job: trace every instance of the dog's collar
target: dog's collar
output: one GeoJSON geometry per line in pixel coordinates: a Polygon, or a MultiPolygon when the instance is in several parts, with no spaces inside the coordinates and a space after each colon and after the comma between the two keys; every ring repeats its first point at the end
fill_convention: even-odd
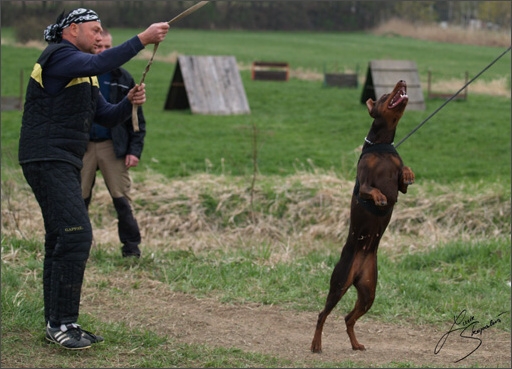
{"type": "Polygon", "coordinates": [[[360,158],[369,153],[389,153],[397,155],[398,153],[396,149],[393,144],[381,143],[370,143],[372,144],[364,145],[361,153],[360,158]]]}
{"type": "MultiPolygon", "coordinates": [[[[371,145],[375,145],[375,143],[367,139],[367,137],[365,137],[364,140],[367,144],[371,145]]],[[[394,146],[394,142],[393,142],[389,144],[392,146],[394,146]]]]}

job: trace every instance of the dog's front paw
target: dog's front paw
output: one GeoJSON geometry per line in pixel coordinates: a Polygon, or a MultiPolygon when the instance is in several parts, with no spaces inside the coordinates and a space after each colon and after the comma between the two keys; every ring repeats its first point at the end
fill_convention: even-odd
{"type": "Polygon", "coordinates": [[[387,200],[386,196],[379,191],[379,193],[373,196],[373,199],[376,206],[386,206],[387,204],[387,200]]]}
{"type": "Polygon", "coordinates": [[[415,180],[415,176],[412,170],[408,167],[404,166],[402,169],[402,175],[403,183],[408,185],[412,185],[413,184],[415,180]]]}

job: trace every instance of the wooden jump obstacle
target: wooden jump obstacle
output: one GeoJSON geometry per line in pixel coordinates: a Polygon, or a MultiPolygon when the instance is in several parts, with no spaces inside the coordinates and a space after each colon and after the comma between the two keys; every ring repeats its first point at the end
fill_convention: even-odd
{"type": "Polygon", "coordinates": [[[324,86],[329,87],[341,87],[358,88],[358,79],[357,74],[341,73],[325,73],[324,76],[324,86]]]}
{"type": "Polygon", "coordinates": [[[359,67],[357,64],[355,73],[350,73],[344,72],[346,73],[334,72],[327,72],[325,64],[324,65],[324,76],[323,87],[338,87],[342,88],[344,87],[353,88],[357,88],[359,83],[358,82],[358,73],[359,67]]]}
{"type": "Polygon", "coordinates": [[[283,81],[288,81],[289,77],[289,66],[287,62],[272,62],[256,61],[252,63],[251,74],[253,80],[260,80],[283,81]]]}

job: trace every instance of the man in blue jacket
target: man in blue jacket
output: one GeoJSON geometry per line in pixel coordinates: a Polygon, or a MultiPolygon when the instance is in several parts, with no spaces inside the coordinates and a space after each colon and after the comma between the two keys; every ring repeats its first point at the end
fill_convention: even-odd
{"type": "Polygon", "coordinates": [[[87,349],[92,343],[101,342],[103,338],[81,329],[77,324],[84,273],[92,242],[92,229],[81,191],[80,176],[82,161],[89,139],[89,132],[93,120],[106,126],[113,126],[123,122],[131,116],[132,104],[141,105],[146,101],[144,86],[135,86],[120,103],[114,105],[107,102],[99,92],[97,76],[119,67],[132,58],[147,45],[158,43],[164,40],[169,28],[166,22],[151,24],[147,29],[118,46],[96,55],[95,48],[102,40],[100,19],[94,11],[78,7],[65,16],[63,11],[55,23],[47,27],[44,33],[45,39],[49,44],[38,59],[31,74],[27,87],[19,143],[19,159],[23,173],[39,204],[43,216],[45,231],[45,252],[43,268],[43,284],[44,312],[46,324],[46,339],[67,349],[87,349]]]}
{"type": "MultiPolygon", "coordinates": [[[[107,188],[112,198],[118,218],[118,233],[122,246],[121,251],[123,257],[140,257],[141,253],[139,246],[141,239],[140,230],[132,209],[130,196],[131,180],[129,173],[129,168],[137,166],[143,150],[145,132],[145,120],[141,106],[138,110],[139,132],[134,132],[131,117],[123,123],[111,128],[105,127],[97,123],[93,122],[90,134],[90,140],[83,161],[83,167],[81,172],[82,184],[82,193],[86,206],[89,207],[95,182],[97,169],[101,171],[107,188]]],[[[117,68],[109,72],[98,76],[100,91],[107,101],[118,104],[135,84],[132,76],[124,68],[117,68]]],[[[112,35],[103,27],[102,40],[95,52],[100,53],[112,47],[112,35]]]]}

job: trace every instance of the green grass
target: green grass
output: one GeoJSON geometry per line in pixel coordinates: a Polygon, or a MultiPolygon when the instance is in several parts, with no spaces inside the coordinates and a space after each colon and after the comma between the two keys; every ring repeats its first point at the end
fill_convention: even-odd
{"type": "MultiPolygon", "coordinates": [[[[404,255],[391,259],[389,250],[381,250],[379,256],[379,281],[378,290],[386,293],[378,293],[371,316],[393,323],[398,318],[421,324],[443,324],[463,308],[471,308],[479,316],[510,310],[510,288],[507,284],[510,279],[510,246],[508,240],[483,242],[454,242],[429,251],[404,255]],[[404,312],[413,312],[414,316],[406,318],[404,312]]],[[[291,309],[320,311],[324,304],[330,275],[339,257],[339,244],[335,244],[329,254],[314,252],[295,258],[290,262],[273,265],[269,262],[272,253],[267,245],[252,248],[226,251],[209,251],[202,253],[169,250],[161,253],[156,260],[146,260],[147,264],[142,264],[140,271],[171,286],[173,290],[205,296],[214,296],[224,302],[234,303],[254,302],[272,305],[286,306],[291,309]]],[[[352,309],[355,298],[355,290],[340,302],[339,309],[345,313],[352,309]]],[[[508,329],[510,325],[504,324],[502,329],[508,329]]],[[[95,260],[94,253],[91,260],[95,260]]]]}
{"type": "MultiPolygon", "coordinates": [[[[257,128],[257,164],[261,175],[288,175],[300,170],[328,169],[351,179],[357,155],[353,152],[363,142],[371,123],[365,106],[360,103],[361,89],[324,88],[321,81],[314,82],[294,79],[284,83],[251,81],[249,69],[241,73],[252,114],[235,116],[209,116],[193,115],[188,111],[167,111],[163,109],[175,65],[157,59],[146,78],[148,101],[144,106],[148,131],[142,160],[136,171],[155,171],[170,177],[185,176],[206,171],[217,174],[245,175],[253,172],[253,125],[257,128]]],[[[359,63],[361,77],[365,76],[368,60],[386,58],[415,60],[425,90],[428,69],[434,70],[437,78],[459,78],[462,82],[465,69],[473,76],[504,50],[497,48],[447,44],[413,40],[401,37],[380,37],[366,34],[196,31],[172,29],[165,42],[161,44],[157,56],[164,57],[174,52],[192,55],[235,55],[238,62],[247,66],[254,60],[287,60],[292,67],[322,71],[324,64],[336,61],[340,67],[352,68],[359,63]]],[[[468,100],[449,103],[425,125],[400,146],[399,150],[405,162],[415,170],[418,181],[429,180],[446,183],[463,180],[510,181],[510,98],[474,94],[470,89],[468,100]]],[[[19,94],[19,69],[23,68],[26,80],[39,51],[2,45],[2,96],[19,94]]],[[[15,165],[21,112],[2,112],[2,152],[4,165],[15,165]]],[[[397,130],[397,143],[442,104],[442,100],[426,100],[427,109],[423,111],[406,111],[397,130]]],[[[481,76],[480,80],[489,81],[505,77],[510,82],[510,52],[481,76]]],[[[138,81],[148,60],[136,59],[125,65],[138,81]]],[[[126,39],[137,31],[114,29],[114,43],[126,39]]]]}

